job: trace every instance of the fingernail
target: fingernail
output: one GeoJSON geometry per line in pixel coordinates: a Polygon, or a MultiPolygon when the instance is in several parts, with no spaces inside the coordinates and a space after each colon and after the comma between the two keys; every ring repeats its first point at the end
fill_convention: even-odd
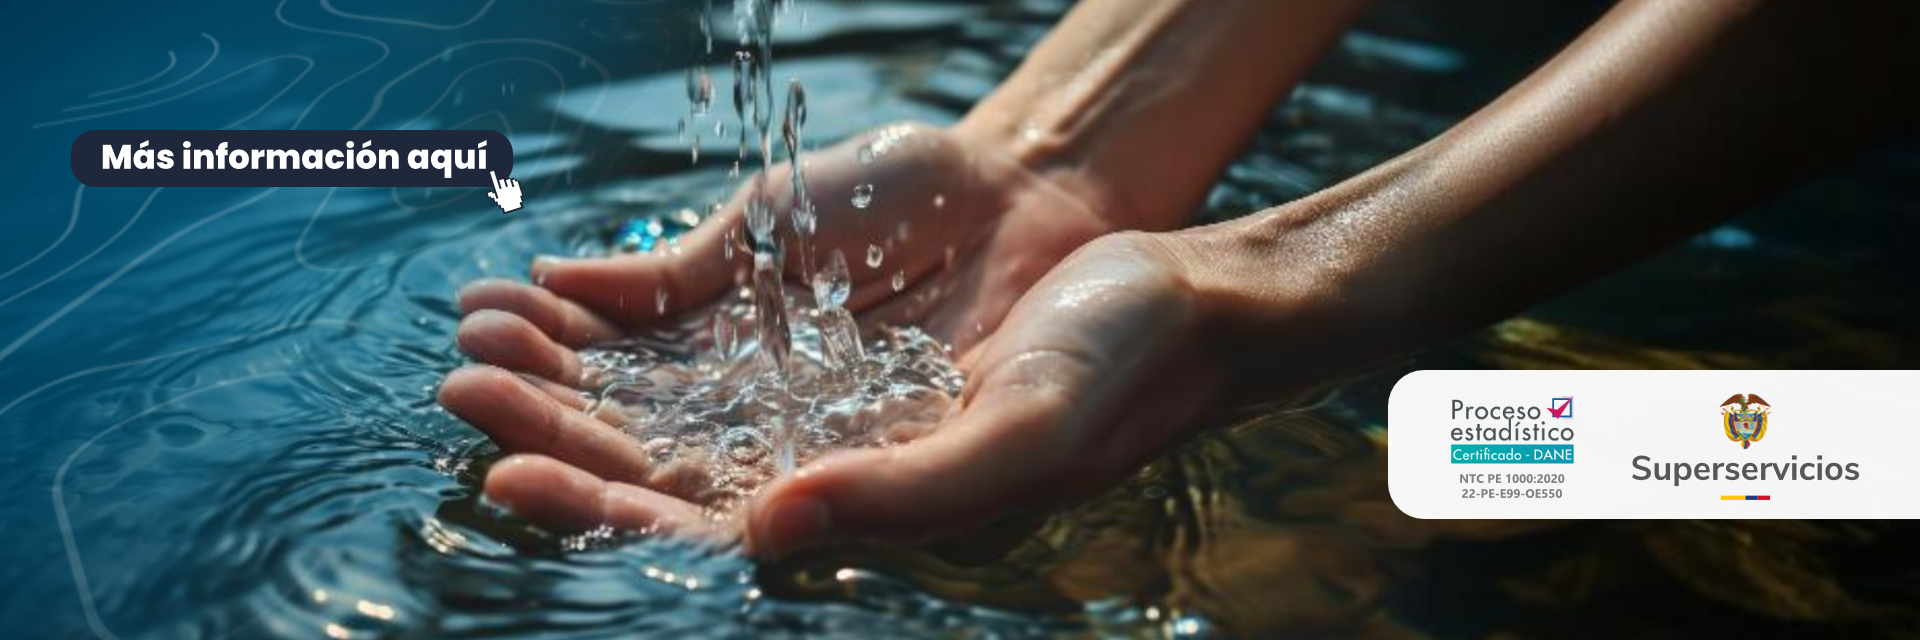
{"type": "Polygon", "coordinates": [[[557,266],[565,261],[563,257],[551,255],[538,255],[533,260],[529,269],[529,275],[536,285],[543,285],[548,271],[553,267],[557,266]]]}
{"type": "Polygon", "coordinates": [[[831,534],[831,515],[827,505],[818,499],[802,497],[780,501],[774,504],[755,532],[756,546],[764,553],[777,555],[824,543],[831,534]]]}

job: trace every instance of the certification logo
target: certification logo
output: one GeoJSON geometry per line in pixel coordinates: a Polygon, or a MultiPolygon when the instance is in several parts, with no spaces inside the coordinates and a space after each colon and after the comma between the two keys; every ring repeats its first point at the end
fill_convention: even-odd
{"type": "Polygon", "coordinates": [[[1729,440],[1740,443],[1743,449],[1750,447],[1752,443],[1760,441],[1766,434],[1771,407],[1756,394],[1734,394],[1722,403],[1722,427],[1729,440]]]}
{"type": "Polygon", "coordinates": [[[1553,418],[1560,419],[1573,417],[1572,397],[1563,397],[1561,398],[1552,398],[1549,407],[1549,412],[1553,418]]]}

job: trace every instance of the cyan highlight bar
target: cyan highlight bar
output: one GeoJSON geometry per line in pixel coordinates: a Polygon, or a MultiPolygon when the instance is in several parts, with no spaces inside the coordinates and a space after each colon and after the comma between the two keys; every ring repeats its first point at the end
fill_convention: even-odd
{"type": "Polygon", "coordinates": [[[1471,445],[1455,444],[1451,446],[1451,463],[1458,464],[1569,464],[1574,462],[1573,444],[1545,444],[1539,445],[1517,444],[1503,444],[1471,445]]]}

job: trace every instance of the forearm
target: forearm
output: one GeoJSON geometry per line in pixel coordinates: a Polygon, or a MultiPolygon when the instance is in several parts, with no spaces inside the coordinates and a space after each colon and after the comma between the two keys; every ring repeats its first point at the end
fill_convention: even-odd
{"type": "Polygon", "coordinates": [[[1108,199],[1096,205],[1126,211],[1134,228],[1172,228],[1186,222],[1220,173],[1271,109],[1365,4],[1366,0],[1081,0],[1004,84],[966,116],[961,129],[1005,141],[1024,164],[1108,199]]]}
{"type": "Polygon", "coordinates": [[[1437,139],[1391,163],[1323,193],[1255,218],[1193,233],[1198,253],[1215,257],[1194,268],[1194,286],[1232,325],[1255,339],[1300,356],[1301,370],[1321,369],[1418,347],[1507,315],[1721,221],[1810,164],[1851,148],[1910,113],[1916,73],[1914,57],[1899,48],[1916,10],[1900,2],[1631,0],[1621,4],[1560,55],[1500,99],[1437,139]]]}

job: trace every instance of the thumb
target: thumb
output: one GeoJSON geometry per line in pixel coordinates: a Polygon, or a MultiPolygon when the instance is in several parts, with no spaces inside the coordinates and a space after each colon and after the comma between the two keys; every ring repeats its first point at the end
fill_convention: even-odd
{"type": "Polygon", "coordinates": [[[989,403],[977,403],[924,438],[897,447],[838,451],[769,486],[754,502],[747,516],[748,549],[753,555],[772,556],[833,543],[856,540],[917,541],[944,532],[974,528],[1002,512],[1048,504],[1098,485],[1107,473],[1086,467],[1098,461],[1083,446],[1068,418],[1073,394],[1041,389],[1020,399],[1001,397],[989,403]]]}
{"type": "Polygon", "coordinates": [[[493,192],[487,192],[487,196],[491,199],[495,199],[496,200],[498,199],[495,193],[493,192]]]}

